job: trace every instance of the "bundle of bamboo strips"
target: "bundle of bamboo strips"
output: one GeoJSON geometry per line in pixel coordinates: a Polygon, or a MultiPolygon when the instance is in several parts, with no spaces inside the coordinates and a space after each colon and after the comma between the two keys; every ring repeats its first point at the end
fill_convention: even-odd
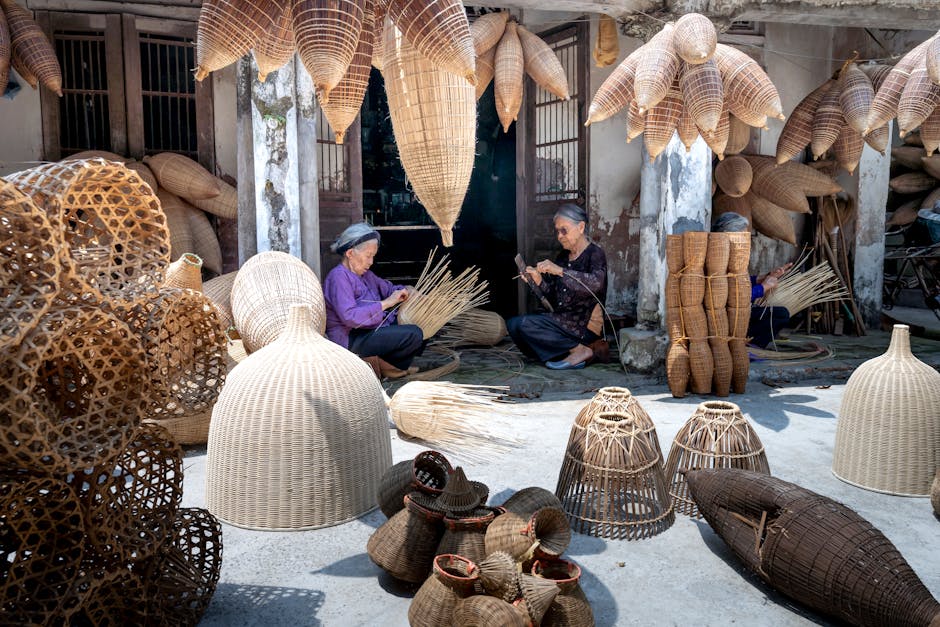
{"type": "Polygon", "coordinates": [[[441,341],[449,346],[480,345],[495,346],[508,334],[504,319],[498,313],[477,308],[472,308],[459,315],[445,325],[441,330],[441,341]]]}
{"type": "Polygon", "coordinates": [[[827,262],[816,266],[805,272],[800,272],[796,265],[780,279],[777,286],[767,295],[757,301],[758,305],[766,307],[785,307],[793,315],[813,305],[841,300],[849,296],[848,291],[827,262]]]}

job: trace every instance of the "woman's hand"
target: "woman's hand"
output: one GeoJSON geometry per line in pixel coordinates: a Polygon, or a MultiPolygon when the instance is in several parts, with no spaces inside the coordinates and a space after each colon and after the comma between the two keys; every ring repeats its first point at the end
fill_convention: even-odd
{"type": "Polygon", "coordinates": [[[381,301],[382,309],[386,310],[407,299],[408,293],[406,289],[400,289],[394,291],[386,298],[381,301]]]}
{"type": "Polygon", "coordinates": [[[526,266],[525,272],[536,286],[541,285],[542,280],[542,276],[540,272],[536,269],[531,266],[526,266]]]}
{"type": "Polygon", "coordinates": [[[537,263],[536,269],[541,273],[549,274],[557,276],[563,276],[563,269],[552,261],[548,260],[543,260],[537,263]]]}
{"type": "Polygon", "coordinates": [[[769,273],[761,282],[762,287],[763,286],[765,294],[769,294],[772,290],[776,288],[778,284],[778,278],[769,273]]]}
{"type": "Polygon", "coordinates": [[[771,271],[767,275],[767,277],[771,277],[775,279],[781,278],[793,265],[793,263],[787,263],[771,271]]]}

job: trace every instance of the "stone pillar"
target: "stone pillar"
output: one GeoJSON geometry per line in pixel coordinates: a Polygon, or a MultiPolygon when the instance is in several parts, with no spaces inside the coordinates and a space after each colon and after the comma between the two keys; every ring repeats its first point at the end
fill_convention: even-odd
{"type": "Polygon", "coordinates": [[[240,189],[240,220],[243,214],[247,224],[253,224],[253,234],[248,226],[240,230],[240,252],[275,250],[287,252],[301,259],[320,275],[319,213],[315,90],[308,74],[296,56],[282,68],[269,74],[265,83],[256,79],[257,69],[252,61],[246,58],[241,61],[238,85],[240,142],[239,177],[253,181],[244,192],[240,189]],[[247,239],[254,236],[254,247],[247,239]]]}
{"type": "Polygon", "coordinates": [[[882,305],[882,294],[885,236],[884,222],[885,208],[889,189],[891,146],[887,148],[884,156],[865,145],[858,168],[857,189],[858,215],[856,224],[853,287],[856,303],[868,328],[879,328],[882,305]]]}

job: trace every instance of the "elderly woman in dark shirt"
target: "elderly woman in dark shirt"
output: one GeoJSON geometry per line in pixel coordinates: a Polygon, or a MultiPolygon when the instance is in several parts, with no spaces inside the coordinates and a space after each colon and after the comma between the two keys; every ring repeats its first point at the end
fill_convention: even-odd
{"type": "Polygon", "coordinates": [[[607,265],[605,251],[588,240],[585,232],[587,217],[584,210],[572,204],[561,205],[554,217],[554,228],[557,239],[564,249],[554,261],[542,260],[534,267],[527,267],[526,272],[534,283],[538,285],[554,308],[554,312],[517,316],[507,321],[508,332],[523,353],[545,363],[549,369],[572,369],[583,368],[594,359],[595,352],[590,346],[598,340],[602,325],[597,332],[590,330],[592,314],[597,304],[605,302],[607,286],[607,265]]]}

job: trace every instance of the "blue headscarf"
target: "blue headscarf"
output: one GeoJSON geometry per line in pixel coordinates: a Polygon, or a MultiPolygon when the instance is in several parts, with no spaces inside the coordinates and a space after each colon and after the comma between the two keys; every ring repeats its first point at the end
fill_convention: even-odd
{"type": "Polygon", "coordinates": [[[341,233],[330,247],[333,252],[342,255],[347,251],[365,242],[372,240],[380,241],[380,235],[372,226],[365,222],[361,222],[349,226],[341,233]]]}

